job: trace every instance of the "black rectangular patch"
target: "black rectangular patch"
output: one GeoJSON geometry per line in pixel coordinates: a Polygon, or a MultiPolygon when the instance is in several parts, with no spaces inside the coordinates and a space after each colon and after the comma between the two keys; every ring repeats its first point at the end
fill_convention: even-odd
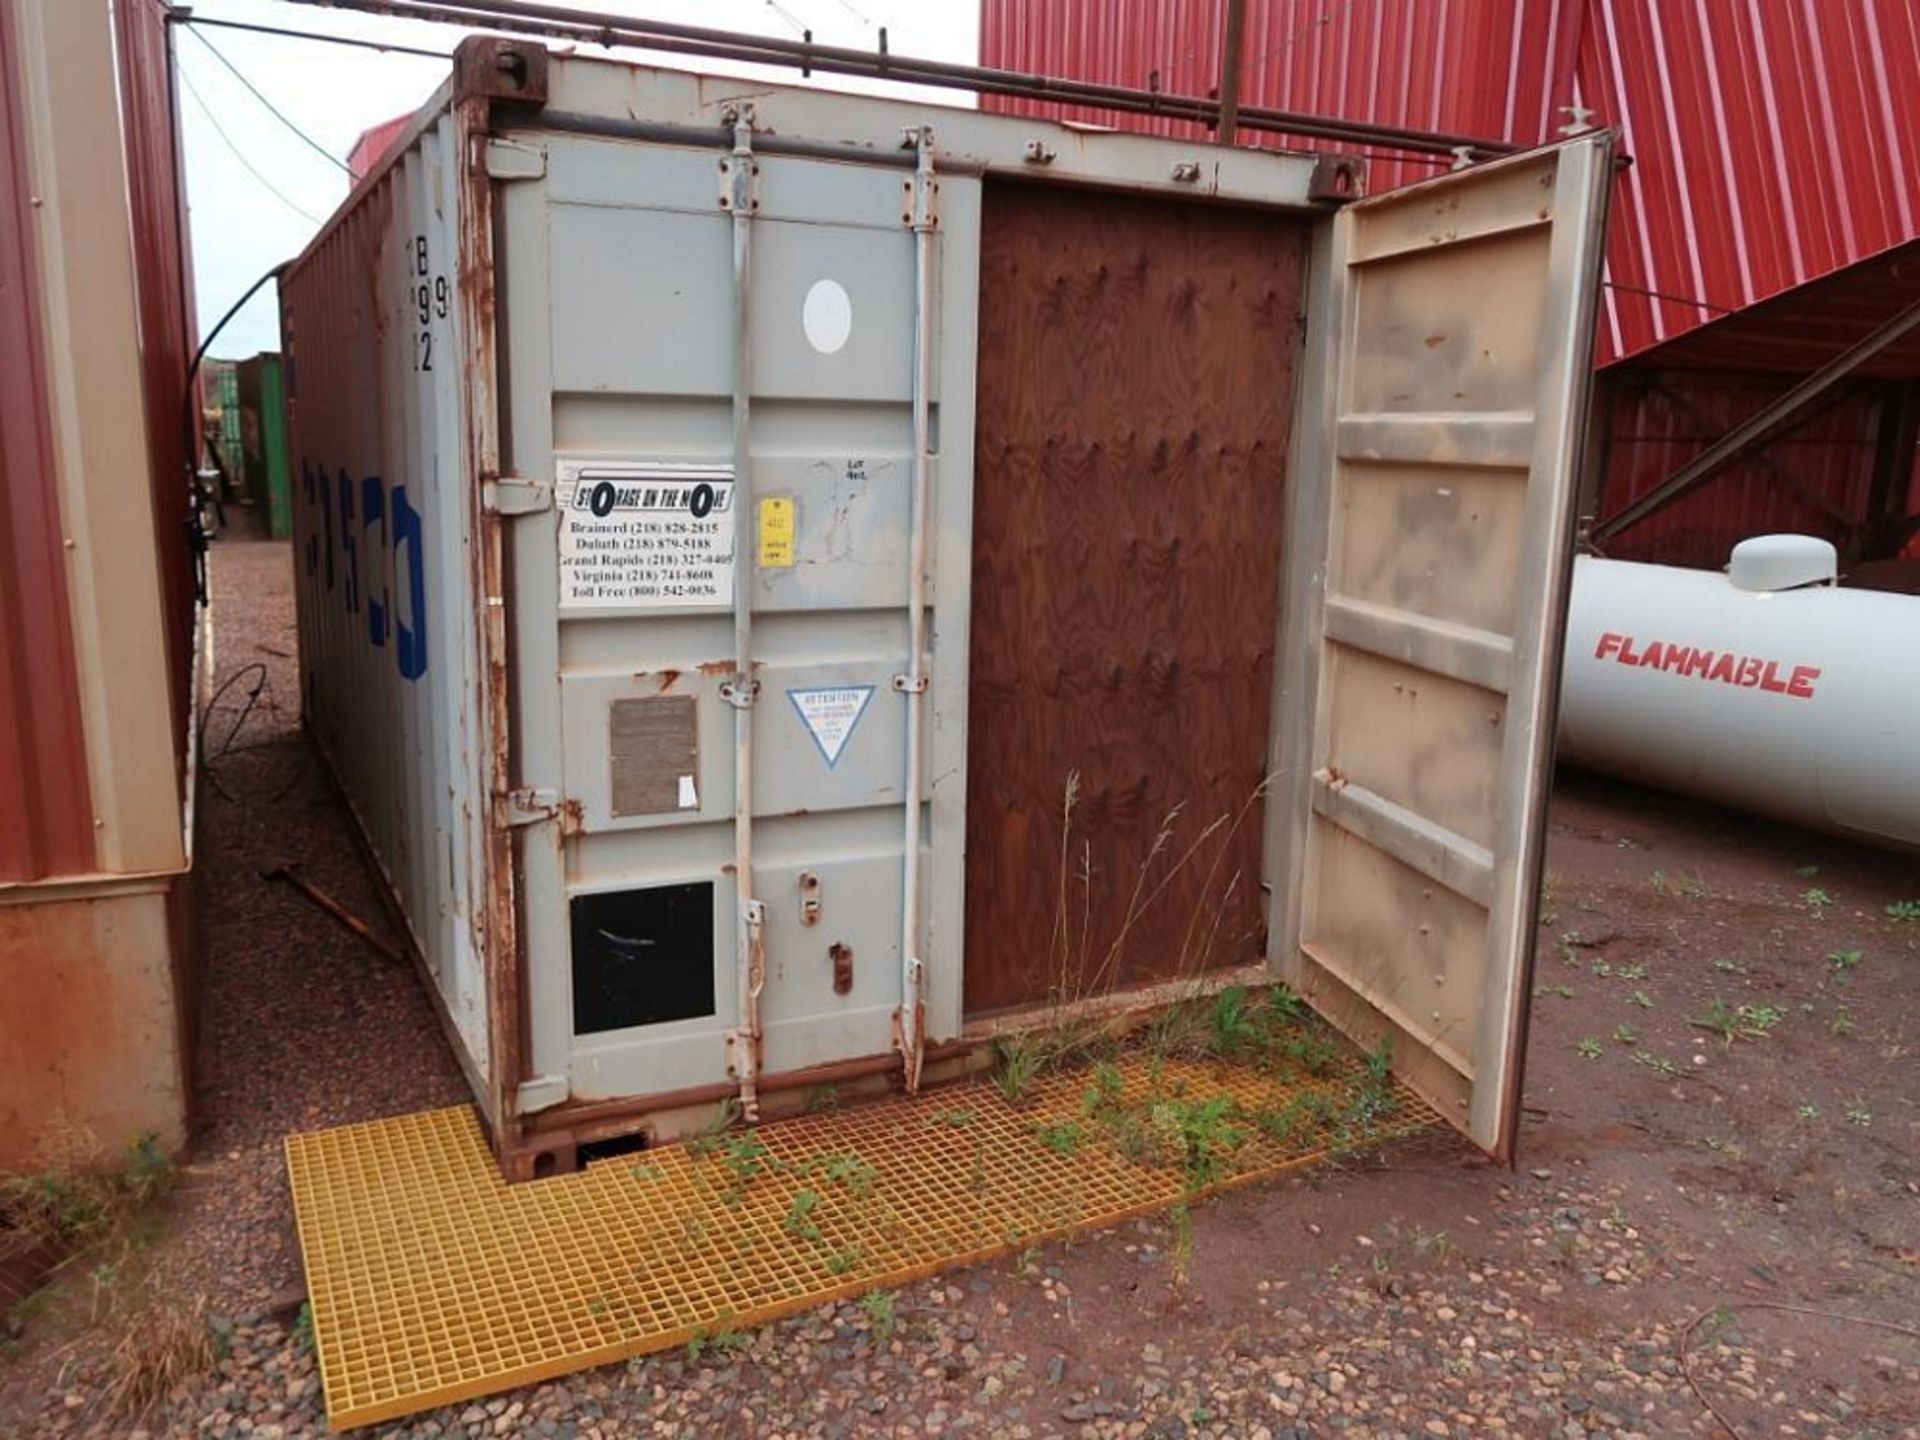
{"type": "Polygon", "coordinates": [[[713,881],[707,881],[575,896],[570,903],[574,1033],[584,1035],[644,1025],[711,1016],[715,1013],[713,881]]]}

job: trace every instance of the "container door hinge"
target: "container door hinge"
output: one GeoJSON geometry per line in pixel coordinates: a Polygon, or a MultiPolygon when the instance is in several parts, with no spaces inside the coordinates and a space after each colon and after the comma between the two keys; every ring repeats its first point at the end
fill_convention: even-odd
{"type": "Polygon", "coordinates": [[[482,508],[485,513],[505,517],[522,516],[543,513],[552,508],[554,492],[552,482],[541,478],[516,476],[501,476],[484,482],[482,489],[482,508]]]}
{"type": "Polygon", "coordinates": [[[914,694],[925,693],[929,687],[929,676],[924,670],[917,674],[898,674],[892,677],[891,686],[894,691],[905,694],[914,694]]]}
{"type": "Polygon", "coordinates": [[[735,144],[733,150],[720,158],[718,165],[718,204],[722,210],[748,215],[757,213],[760,203],[758,189],[760,168],[750,149],[754,112],[751,103],[728,107],[723,116],[724,122],[734,129],[735,144]]]}
{"type": "Polygon", "coordinates": [[[518,827],[542,823],[556,819],[562,810],[563,799],[558,789],[526,787],[510,791],[506,797],[504,808],[504,824],[509,827],[518,827]]]}
{"type": "Polygon", "coordinates": [[[570,1094],[569,1082],[565,1076],[541,1075],[522,1082],[517,1088],[517,1102],[519,1114],[528,1114],[547,1109],[566,1101],[570,1094]]]}
{"type": "Polygon", "coordinates": [[[484,142],[482,154],[482,168],[488,178],[503,181],[540,179],[546,175],[546,156],[543,150],[530,146],[488,137],[484,142]]]}
{"type": "Polygon", "coordinates": [[[918,151],[923,159],[914,176],[902,181],[902,225],[917,232],[937,230],[939,222],[939,183],[932,170],[932,129],[927,126],[906,127],[902,133],[902,149],[918,151]]]}

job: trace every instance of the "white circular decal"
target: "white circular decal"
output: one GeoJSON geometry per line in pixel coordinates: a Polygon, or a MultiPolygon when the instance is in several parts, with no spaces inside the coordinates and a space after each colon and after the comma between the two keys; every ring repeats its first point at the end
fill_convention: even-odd
{"type": "Polygon", "coordinates": [[[815,350],[824,355],[834,354],[844,347],[850,335],[852,322],[852,310],[850,298],[845,288],[834,279],[820,279],[812,285],[804,299],[802,319],[805,335],[815,350]]]}

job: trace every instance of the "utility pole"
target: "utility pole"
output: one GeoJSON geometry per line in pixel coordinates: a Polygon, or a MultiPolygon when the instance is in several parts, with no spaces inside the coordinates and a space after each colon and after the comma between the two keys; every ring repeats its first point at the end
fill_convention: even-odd
{"type": "Polygon", "coordinates": [[[1246,0],[1226,0],[1226,10],[1219,75],[1219,99],[1220,109],[1216,135],[1218,143],[1231,146],[1236,141],[1244,35],[1246,0]]]}

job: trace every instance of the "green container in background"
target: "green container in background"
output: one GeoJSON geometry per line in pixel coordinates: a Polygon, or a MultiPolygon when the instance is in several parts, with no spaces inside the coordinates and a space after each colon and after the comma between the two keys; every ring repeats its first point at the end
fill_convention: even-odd
{"type": "Polygon", "coordinates": [[[237,469],[240,458],[240,429],[236,361],[209,357],[202,365],[204,415],[202,436],[218,448],[220,462],[231,470],[237,469]]]}
{"type": "Polygon", "coordinates": [[[266,352],[237,364],[239,447],[244,488],[257,504],[262,496],[266,501],[270,537],[280,540],[291,534],[291,490],[283,361],[278,352],[266,352]]]}

